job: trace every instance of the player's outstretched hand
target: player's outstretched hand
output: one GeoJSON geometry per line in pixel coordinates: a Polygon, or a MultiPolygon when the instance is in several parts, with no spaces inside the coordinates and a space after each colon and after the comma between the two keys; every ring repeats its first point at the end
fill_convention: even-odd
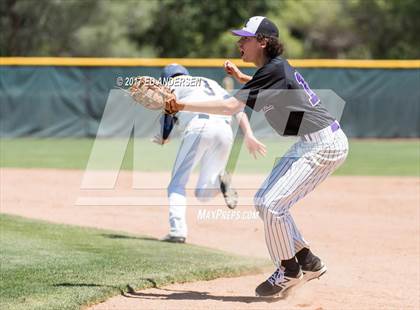
{"type": "Polygon", "coordinates": [[[224,67],[225,71],[227,74],[235,77],[236,76],[240,73],[240,71],[235,64],[230,61],[231,60],[226,60],[224,64],[224,67]]]}
{"type": "Polygon", "coordinates": [[[258,140],[252,135],[246,135],[245,138],[245,143],[248,149],[248,150],[253,156],[256,160],[258,158],[258,154],[262,156],[265,156],[266,154],[266,146],[258,140]]]}
{"type": "Polygon", "coordinates": [[[178,112],[184,108],[184,105],[177,101],[176,98],[172,98],[170,99],[165,101],[165,103],[164,112],[168,114],[174,114],[178,112]]]}
{"type": "Polygon", "coordinates": [[[225,72],[235,78],[239,83],[243,84],[249,81],[252,77],[245,74],[241,72],[235,64],[229,60],[226,60],[224,64],[224,66],[225,72]]]}
{"type": "Polygon", "coordinates": [[[238,82],[241,74],[241,72],[235,64],[229,60],[226,60],[224,64],[224,68],[226,73],[229,75],[233,76],[238,82]]]}

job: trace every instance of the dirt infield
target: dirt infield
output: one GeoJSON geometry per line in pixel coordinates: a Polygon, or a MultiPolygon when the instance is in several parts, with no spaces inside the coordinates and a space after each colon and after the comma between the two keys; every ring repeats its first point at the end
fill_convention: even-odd
{"type": "MultiPolygon", "coordinates": [[[[321,280],[307,283],[286,300],[269,303],[254,297],[254,288],[268,274],[173,285],[163,288],[155,288],[116,297],[94,307],[94,309],[388,309],[417,309],[420,301],[419,221],[420,179],[413,177],[331,177],[314,192],[295,206],[292,211],[298,224],[316,252],[326,261],[329,271],[321,280]]],[[[80,190],[82,171],[1,169],[1,212],[56,222],[117,230],[160,238],[167,233],[167,211],[164,187],[168,183],[169,175],[164,173],[144,174],[137,185],[150,190],[133,190],[130,172],[121,172],[115,190],[80,190]]],[[[193,199],[189,199],[188,217],[190,234],[188,242],[246,255],[268,257],[264,241],[262,222],[253,216],[252,194],[263,179],[263,175],[242,175],[234,180],[237,187],[242,188],[239,213],[229,213],[219,197],[210,204],[200,204],[193,199]]],[[[192,187],[197,176],[190,181],[192,187]]]]}

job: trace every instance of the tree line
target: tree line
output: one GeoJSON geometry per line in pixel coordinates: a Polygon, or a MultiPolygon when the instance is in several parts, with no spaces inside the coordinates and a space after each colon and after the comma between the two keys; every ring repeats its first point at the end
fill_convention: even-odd
{"type": "Polygon", "coordinates": [[[239,57],[235,45],[236,39],[228,30],[242,27],[247,18],[256,15],[267,16],[278,25],[281,39],[285,45],[285,55],[291,58],[420,59],[420,1],[416,0],[210,0],[123,0],[2,0],[0,4],[0,50],[1,56],[56,56],[101,57],[239,57]]]}

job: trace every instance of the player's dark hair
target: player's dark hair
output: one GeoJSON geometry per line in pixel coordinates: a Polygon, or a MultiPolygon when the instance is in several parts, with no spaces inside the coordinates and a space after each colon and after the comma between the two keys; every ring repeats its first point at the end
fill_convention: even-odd
{"type": "Polygon", "coordinates": [[[265,55],[270,59],[274,58],[281,55],[284,51],[284,47],[277,37],[270,36],[266,36],[261,34],[257,34],[256,38],[258,42],[260,42],[264,40],[266,40],[266,42],[265,55]]]}

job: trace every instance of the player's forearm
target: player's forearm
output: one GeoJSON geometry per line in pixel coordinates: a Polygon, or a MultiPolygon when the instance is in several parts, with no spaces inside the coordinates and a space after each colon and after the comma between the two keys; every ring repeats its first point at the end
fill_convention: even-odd
{"type": "Polygon", "coordinates": [[[223,102],[224,101],[211,101],[207,102],[190,102],[186,103],[180,102],[183,111],[198,112],[226,115],[230,115],[234,114],[231,107],[223,102]]]}
{"type": "Polygon", "coordinates": [[[243,108],[243,104],[235,98],[234,97],[224,100],[220,100],[204,102],[177,102],[181,110],[195,112],[199,112],[215,114],[229,115],[233,115],[239,111],[243,108]]]}
{"type": "Polygon", "coordinates": [[[245,136],[253,136],[253,132],[249,122],[249,120],[247,116],[244,112],[240,112],[236,114],[236,118],[242,131],[245,136]]]}
{"type": "Polygon", "coordinates": [[[237,80],[239,83],[244,84],[251,80],[252,78],[252,76],[244,74],[245,73],[242,73],[238,76],[237,80]]]}

